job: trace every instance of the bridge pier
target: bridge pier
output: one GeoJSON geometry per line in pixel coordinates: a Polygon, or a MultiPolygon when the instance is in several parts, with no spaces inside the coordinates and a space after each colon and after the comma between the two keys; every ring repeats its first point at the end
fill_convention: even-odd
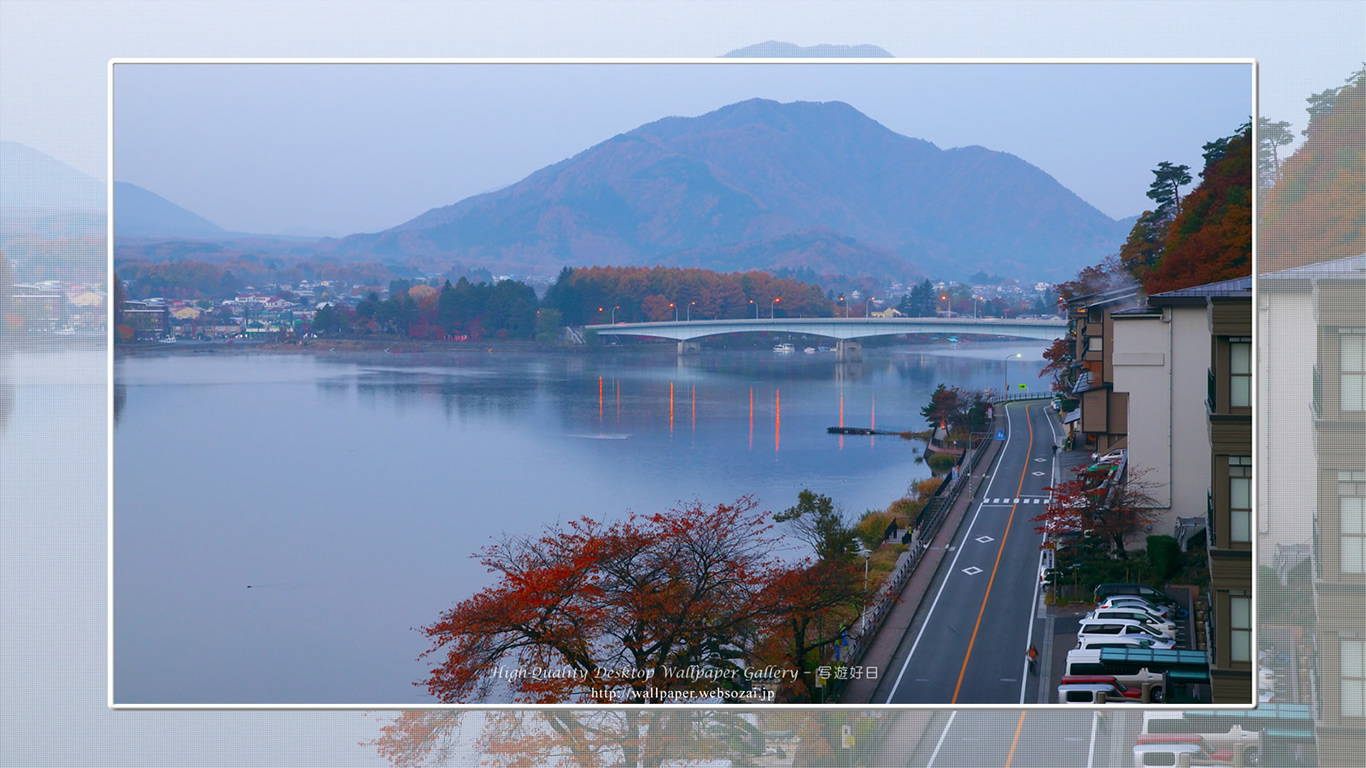
{"type": "Polygon", "coordinates": [[[700,353],[700,342],[696,341],[679,341],[677,344],[677,355],[682,356],[700,353]]]}
{"type": "Polygon", "coordinates": [[[841,339],[837,341],[836,347],[837,359],[843,361],[854,362],[858,362],[862,360],[862,348],[860,342],[852,339],[841,339]]]}

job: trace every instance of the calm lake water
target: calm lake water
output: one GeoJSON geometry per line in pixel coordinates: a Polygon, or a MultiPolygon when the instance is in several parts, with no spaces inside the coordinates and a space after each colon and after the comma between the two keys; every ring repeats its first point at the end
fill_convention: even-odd
{"type": "Polygon", "coordinates": [[[685,358],[636,350],[592,354],[474,353],[429,365],[405,355],[340,356],[175,354],[121,359],[115,362],[114,503],[114,681],[118,703],[417,703],[431,700],[415,685],[428,666],[416,658],[428,646],[416,628],[489,583],[490,576],[471,555],[503,534],[535,534],[555,521],[661,511],[693,498],[709,504],[751,495],[769,511],[790,507],[803,487],[829,495],[852,515],[888,504],[929,471],[915,460],[922,444],[891,437],[828,436],[826,426],[844,425],[923,430],[920,412],[937,383],[1000,390],[1007,365],[1009,381],[1041,389],[1042,344],[997,342],[947,347],[913,346],[867,349],[862,363],[840,364],[832,353],[712,352],[685,358]]]}

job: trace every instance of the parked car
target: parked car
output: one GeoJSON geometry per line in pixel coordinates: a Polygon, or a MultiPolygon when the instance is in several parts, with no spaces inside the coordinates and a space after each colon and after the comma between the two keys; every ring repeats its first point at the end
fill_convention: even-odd
{"type": "MultiPolygon", "coordinates": [[[[1140,734],[1135,750],[1146,745],[1187,745],[1195,747],[1196,751],[1186,754],[1191,754],[1190,765],[1234,765],[1234,749],[1218,749],[1211,745],[1201,734],[1195,733],[1178,734],[1174,733],[1162,733],[1160,734],[1140,734]]],[[[1143,765],[1152,765],[1155,763],[1149,762],[1143,765]]]]}
{"type": "Polygon", "coordinates": [[[1094,598],[1098,603],[1117,595],[1128,595],[1137,596],[1154,603],[1176,607],[1176,601],[1157,588],[1146,584],[1128,583],[1105,583],[1096,587],[1094,591],[1094,598]]]}
{"type": "Polygon", "coordinates": [[[1123,697],[1143,701],[1143,690],[1139,687],[1132,687],[1125,684],[1112,675],[1063,675],[1060,681],[1062,685],[1087,684],[1097,684],[1111,686],[1113,693],[1109,694],[1109,698],[1123,697]]]}
{"type": "Polygon", "coordinates": [[[1097,609],[1107,609],[1112,608],[1143,611],[1163,621],[1173,621],[1178,615],[1178,610],[1170,606],[1151,602],[1135,596],[1116,595],[1101,602],[1097,609]]]}
{"type": "Polygon", "coordinates": [[[1085,618],[1104,619],[1121,619],[1137,621],[1160,633],[1167,638],[1176,638],[1176,627],[1174,623],[1166,621],[1139,610],[1119,607],[1106,609],[1099,608],[1087,614],[1085,618]]]}
{"type": "Polygon", "coordinates": [[[1100,639],[1129,636],[1152,639],[1152,648],[1170,649],[1175,647],[1175,642],[1141,622],[1125,619],[1112,619],[1082,618],[1078,632],[1079,644],[1093,638],[1100,639]]]}
{"type": "Polygon", "coordinates": [[[1232,766],[1233,762],[1219,762],[1210,760],[1198,745],[1183,742],[1169,743],[1139,743],[1133,749],[1133,765],[1137,768],[1146,768],[1150,766],[1161,766],[1172,767],[1184,764],[1193,766],[1220,765],[1232,766]]]}
{"type": "Polygon", "coordinates": [[[1084,638],[1080,637],[1075,650],[1101,650],[1107,648],[1170,649],[1175,647],[1175,642],[1167,640],[1157,641],[1148,636],[1126,635],[1093,635],[1084,638]]]}
{"type": "Polygon", "coordinates": [[[1113,683],[1075,683],[1059,685],[1057,689],[1058,702],[1064,704],[1098,704],[1113,703],[1142,704],[1141,700],[1117,694],[1113,683]]]}
{"type": "Polygon", "coordinates": [[[1098,464],[1111,464],[1118,463],[1123,460],[1125,453],[1125,449],[1118,449],[1102,455],[1092,454],[1093,463],[1098,464]]]}
{"type": "Polygon", "coordinates": [[[1131,689],[1148,690],[1148,700],[1154,703],[1161,703],[1164,699],[1165,676],[1160,672],[1154,672],[1136,663],[1102,663],[1100,650],[1085,649],[1068,651],[1063,672],[1064,677],[1095,675],[1112,678],[1131,689]]]}

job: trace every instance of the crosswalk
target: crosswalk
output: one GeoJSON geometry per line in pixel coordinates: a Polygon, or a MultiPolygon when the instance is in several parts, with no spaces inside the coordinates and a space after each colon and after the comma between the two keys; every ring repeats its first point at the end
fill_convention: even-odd
{"type": "Polygon", "coordinates": [[[1047,502],[1048,497],[1021,497],[1015,498],[1007,497],[1005,498],[987,498],[982,501],[982,505],[1003,505],[1026,504],[1041,504],[1047,502]]]}

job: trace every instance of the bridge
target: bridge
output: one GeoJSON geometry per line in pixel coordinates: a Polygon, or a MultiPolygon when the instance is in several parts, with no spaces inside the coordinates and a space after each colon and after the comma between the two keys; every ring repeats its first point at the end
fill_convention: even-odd
{"type": "Polygon", "coordinates": [[[1067,326],[1066,319],[1021,319],[944,317],[920,318],[901,317],[895,318],[765,318],[602,324],[584,327],[600,336],[645,336],[679,341],[679,354],[698,351],[696,339],[723,334],[757,332],[792,333],[837,339],[841,358],[860,355],[857,339],[877,336],[906,334],[985,335],[1050,341],[1064,336],[1067,326]]]}

